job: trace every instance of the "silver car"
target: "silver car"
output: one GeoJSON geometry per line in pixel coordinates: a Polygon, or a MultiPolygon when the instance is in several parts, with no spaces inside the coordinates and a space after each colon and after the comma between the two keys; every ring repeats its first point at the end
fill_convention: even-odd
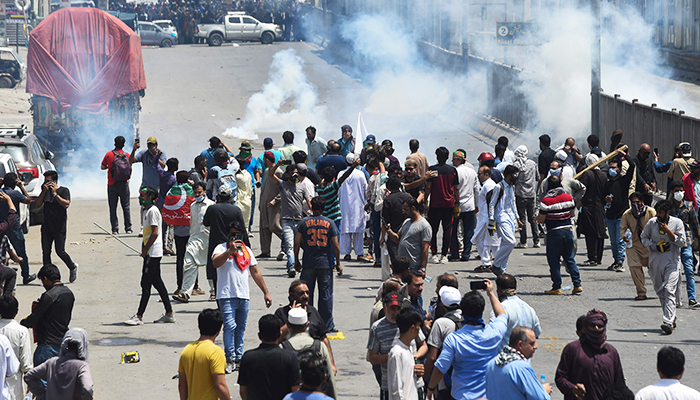
{"type": "Polygon", "coordinates": [[[140,36],[142,45],[157,45],[163,47],[170,47],[177,42],[177,38],[176,34],[166,32],[159,26],[153,23],[154,22],[138,21],[139,29],[139,36],[140,36]]]}
{"type": "Polygon", "coordinates": [[[153,23],[160,27],[164,31],[173,35],[175,39],[175,43],[179,42],[178,41],[178,36],[177,29],[174,24],[171,20],[154,20],[153,23]]]}

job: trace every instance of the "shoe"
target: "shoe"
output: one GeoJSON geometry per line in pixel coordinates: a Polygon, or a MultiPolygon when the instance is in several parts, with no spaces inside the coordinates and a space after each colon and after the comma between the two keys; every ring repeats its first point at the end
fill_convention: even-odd
{"type": "Polygon", "coordinates": [[[144,231],[140,230],[138,236],[139,237],[143,237],[143,232],[144,231]]]}
{"type": "Polygon", "coordinates": [[[225,374],[230,374],[236,370],[236,365],[235,361],[231,359],[227,359],[226,364],[225,370],[225,374]]]}
{"type": "Polygon", "coordinates": [[[622,264],[618,264],[612,269],[616,272],[625,272],[625,270],[622,264]]]}
{"type": "Polygon", "coordinates": [[[188,303],[189,301],[189,297],[187,294],[182,293],[182,294],[174,295],[173,294],[172,299],[177,302],[184,303],[188,303]]]}
{"type": "Polygon", "coordinates": [[[481,256],[478,254],[473,258],[476,260],[481,260],[481,256]]]}
{"type": "Polygon", "coordinates": [[[234,362],[234,371],[238,371],[240,370],[240,366],[241,360],[237,360],[235,361],[234,362]]]}
{"type": "Polygon", "coordinates": [[[177,296],[181,294],[182,292],[180,288],[179,288],[174,292],[174,296],[177,296]]]}
{"type": "Polygon", "coordinates": [[[346,254],[348,255],[345,255],[343,259],[345,260],[343,261],[351,261],[352,259],[351,255],[350,254],[346,254]]]}
{"type": "Polygon", "coordinates": [[[253,234],[249,229],[248,234],[248,238],[254,238],[254,235],[253,234]]]}
{"type": "Polygon", "coordinates": [[[78,271],[78,267],[79,267],[78,263],[74,263],[74,268],[70,270],[69,277],[69,282],[72,283],[77,279],[78,271]]]}
{"type": "Polygon", "coordinates": [[[209,298],[210,303],[211,302],[215,302],[216,300],[216,296],[212,294],[211,294],[209,298]]]}
{"type": "Polygon", "coordinates": [[[665,323],[664,322],[661,326],[662,331],[668,335],[672,334],[674,328],[671,324],[665,323]]]}
{"type": "Polygon", "coordinates": [[[132,326],[144,325],[143,324],[143,322],[141,318],[139,318],[136,314],[129,319],[123,322],[127,325],[132,326]]]}
{"type": "Polygon", "coordinates": [[[599,263],[596,262],[591,260],[587,260],[579,265],[584,266],[595,266],[599,264],[599,263]]]}
{"type": "Polygon", "coordinates": [[[490,269],[491,272],[498,277],[502,275],[503,273],[503,271],[499,268],[495,266],[491,266],[490,269]]]}
{"type": "Polygon", "coordinates": [[[447,256],[446,255],[442,255],[439,260],[439,263],[442,264],[447,264],[448,262],[447,256]]]}
{"type": "Polygon", "coordinates": [[[373,267],[376,268],[381,268],[382,266],[381,262],[374,262],[373,267]]]}
{"type": "Polygon", "coordinates": [[[460,261],[465,262],[471,261],[470,260],[470,256],[468,255],[463,255],[460,259],[460,261]]]}
{"type": "Polygon", "coordinates": [[[284,252],[280,251],[277,256],[277,258],[276,256],[277,261],[282,261],[284,260],[286,256],[284,252]]]}
{"type": "Polygon", "coordinates": [[[482,265],[480,266],[475,268],[474,271],[475,272],[479,273],[484,272],[489,272],[491,271],[491,267],[489,266],[482,265]]]}
{"type": "Polygon", "coordinates": [[[176,321],[174,315],[171,315],[163,314],[160,318],[154,321],[153,323],[175,323],[176,321]]]}
{"type": "Polygon", "coordinates": [[[165,248],[163,251],[163,254],[166,256],[175,256],[176,254],[173,250],[169,248],[165,248]]]}
{"type": "Polygon", "coordinates": [[[439,264],[440,262],[440,257],[437,255],[433,255],[430,262],[434,264],[439,264]]]}
{"type": "Polygon", "coordinates": [[[119,231],[117,230],[113,230],[112,233],[112,235],[118,235],[119,233],[119,231]]]}
{"type": "Polygon", "coordinates": [[[257,259],[266,258],[270,258],[270,254],[266,254],[262,253],[256,256],[257,259]]]}
{"type": "Polygon", "coordinates": [[[361,255],[357,256],[357,260],[360,261],[370,262],[374,262],[374,257],[370,254],[365,255],[361,255]]]}
{"type": "Polygon", "coordinates": [[[582,286],[576,286],[578,287],[574,287],[573,291],[572,289],[572,294],[578,294],[583,292],[583,290],[582,286]]]}
{"type": "Polygon", "coordinates": [[[547,295],[560,295],[562,294],[562,290],[560,289],[553,289],[543,292],[547,295]]]}
{"type": "Polygon", "coordinates": [[[674,322],[673,322],[672,326],[674,329],[677,328],[677,318],[674,318],[674,322]]]}
{"type": "Polygon", "coordinates": [[[689,308],[694,309],[700,309],[700,303],[699,303],[694,299],[690,299],[688,303],[689,304],[689,308]]]}
{"type": "Polygon", "coordinates": [[[642,301],[647,300],[647,296],[645,295],[639,295],[634,298],[635,301],[642,301]]]}
{"type": "Polygon", "coordinates": [[[30,283],[35,280],[37,279],[36,274],[32,274],[23,279],[23,284],[26,285],[30,283]]]}
{"type": "Polygon", "coordinates": [[[538,242],[537,242],[533,244],[533,248],[540,248],[541,246],[542,245],[538,242]]]}
{"type": "Polygon", "coordinates": [[[296,276],[296,271],[293,269],[289,269],[287,272],[288,277],[293,278],[296,276]]]}
{"type": "Polygon", "coordinates": [[[127,234],[131,234],[133,233],[132,229],[125,229],[125,233],[127,234]]]}
{"type": "Polygon", "coordinates": [[[527,244],[525,243],[517,243],[515,247],[517,249],[525,249],[527,248],[527,244]]]}
{"type": "Polygon", "coordinates": [[[206,293],[206,292],[199,288],[195,288],[192,292],[192,295],[205,295],[206,293]]]}
{"type": "Polygon", "coordinates": [[[337,333],[339,332],[337,328],[333,327],[335,328],[330,329],[329,332],[332,333],[337,333]]]}
{"type": "Polygon", "coordinates": [[[609,271],[614,271],[616,266],[617,266],[618,263],[617,262],[613,262],[607,269],[609,271]]]}

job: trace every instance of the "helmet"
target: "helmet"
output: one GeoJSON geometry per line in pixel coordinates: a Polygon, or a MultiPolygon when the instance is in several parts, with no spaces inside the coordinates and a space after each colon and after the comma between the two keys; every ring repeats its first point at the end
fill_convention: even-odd
{"type": "Polygon", "coordinates": [[[479,163],[481,163],[486,160],[493,160],[494,158],[492,154],[487,152],[484,152],[480,154],[478,158],[479,163]]]}

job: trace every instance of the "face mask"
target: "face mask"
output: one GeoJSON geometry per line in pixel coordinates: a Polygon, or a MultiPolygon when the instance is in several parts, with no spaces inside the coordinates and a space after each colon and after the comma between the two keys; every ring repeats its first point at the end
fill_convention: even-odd
{"type": "Polygon", "coordinates": [[[139,204],[144,207],[152,204],[155,202],[153,200],[145,198],[139,198],[139,204]]]}
{"type": "Polygon", "coordinates": [[[240,155],[242,158],[246,159],[251,156],[251,152],[241,152],[240,155]]]}
{"type": "Polygon", "coordinates": [[[198,202],[198,203],[203,201],[205,197],[204,195],[200,196],[195,197],[195,201],[198,202]]]}
{"type": "Polygon", "coordinates": [[[609,170],[609,174],[612,178],[613,177],[617,176],[617,172],[616,168],[610,168],[609,170]]]}
{"type": "Polygon", "coordinates": [[[642,153],[642,158],[645,160],[649,158],[650,153],[642,153]]]}
{"type": "Polygon", "coordinates": [[[295,183],[298,183],[300,181],[298,173],[293,173],[291,177],[291,181],[295,183]]]}
{"type": "Polygon", "coordinates": [[[557,170],[550,169],[550,175],[555,176],[559,176],[561,172],[561,170],[559,169],[555,169],[557,170]]]}
{"type": "Polygon", "coordinates": [[[682,202],[684,198],[684,192],[675,192],[674,195],[674,200],[679,201],[677,202],[682,202]]]}

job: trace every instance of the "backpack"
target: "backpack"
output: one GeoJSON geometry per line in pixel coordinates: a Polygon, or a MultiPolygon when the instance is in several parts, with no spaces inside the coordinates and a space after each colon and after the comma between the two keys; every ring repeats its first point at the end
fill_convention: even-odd
{"type": "Polygon", "coordinates": [[[132,171],[132,167],[127,154],[123,152],[119,153],[113,150],[114,156],[110,173],[112,177],[115,182],[124,182],[129,180],[131,176],[132,171]]]}
{"type": "MultiPolygon", "coordinates": [[[[292,352],[298,357],[301,352],[311,349],[314,355],[322,357],[321,348],[322,343],[320,340],[313,338],[313,344],[309,347],[303,348],[299,350],[294,349],[289,340],[284,340],[281,344],[282,348],[292,352]]],[[[332,389],[330,379],[326,379],[319,390],[328,396],[335,398],[335,394],[332,389]]],[[[333,373],[332,369],[331,371],[326,371],[329,375],[333,373]]]]}
{"type": "MultiPolygon", "coordinates": [[[[497,185],[501,187],[500,188],[498,195],[497,202],[496,200],[496,205],[500,202],[504,192],[505,188],[503,182],[501,182],[497,185]]],[[[493,194],[495,187],[493,188],[487,192],[486,197],[487,206],[490,205],[493,194]]],[[[488,217],[491,219],[492,215],[488,217]]]]}
{"type": "Polygon", "coordinates": [[[212,193],[214,198],[218,195],[219,189],[222,185],[228,185],[232,190],[232,201],[237,198],[237,187],[236,180],[235,171],[228,168],[223,168],[217,165],[211,168],[217,171],[217,176],[212,193]]]}

